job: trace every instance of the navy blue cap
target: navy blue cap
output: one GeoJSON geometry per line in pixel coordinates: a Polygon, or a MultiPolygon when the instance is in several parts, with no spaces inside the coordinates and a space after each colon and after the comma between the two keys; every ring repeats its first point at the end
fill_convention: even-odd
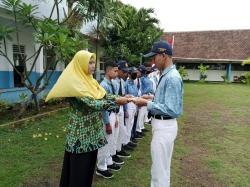
{"type": "Polygon", "coordinates": [[[129,67],[128,70],[129,75],[130,74],[135,73],[139,70],[135,67],[129,67]]]}
{"type": "Polygon", "coordinates": [[[162,54],[164,53],[168,55],[172,56],[172,49],[171,45],[170,45],[165,41],[157,41],[159,42],[155,42],[151,49],[151,53],[150,51],[149,53],[144,55],[144,57],[147,57],[145,58],[155,56],[157,54],[162,54]]]}
{"type": "Polygon", "coordinates": [[[140,72],[146,72],[146,67],[144,65],[140,65],[138,69],[140,72]]]}
{"type": "Polygon", "coordinates": [[[124,71],[124,72],[128,72],[128,63],[124,60],[119,60],[117,63],[118,69],[124,71]]]}

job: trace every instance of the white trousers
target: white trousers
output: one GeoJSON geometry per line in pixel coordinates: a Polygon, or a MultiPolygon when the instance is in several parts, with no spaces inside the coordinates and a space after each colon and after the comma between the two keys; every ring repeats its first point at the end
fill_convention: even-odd
{"type": "Polygon", "coordinates": [[[177,135],[177,129],[178,131],[177,123],[176,119],[164,120],[160,120],[153,118],[152,119],[151,123],[152,125],[152,131],[151,152],[152,161],[151,174],[151,187],[169,187],[170,185],[170,171],[171,161],[174,144],[175,139],[177,135]]]}
{"type": "Polygon", "coordinates": [[[114,146],[111,152],[111,156],[115,155],[117,150],[118,145],[119,141],[118,143],[119,133],[120,126],[119,123],[119,113],[116,113],[115,116],[115,120],[116,120],[118,124],[116,128],[115,126],[113,133],[114,131],[113,135],[114,133],[114,146]]]}
{"type": "Polygon", "coordinates": [[[112,165],[113,163],[111,155],[112,155],[113,152],[113,156],[114,155],[116,151],[114,135],[115,124],[116,116],[114,112],[112,112],[109,116],[110,123],[112,130],[112,134],[107,134],[106,132],[106,128],[104,124],[104,128],[105,138],[106,138],[108,143],[104,146],[98,150],[97,161],[97,167],[98,169],[103,171],[107,170],[107,165],[112,165]]]}
{"type": "Polygon", "coordinates": [[[139,108],[138,116],[137,120],[136,131],[138,132],[142,132],[142,129],[146,128],[144,126],[144,122],[146,121],[148,113],[147,106],[143,106],[139,108]]]}
{"type": "Polygon", "coordinates": [[[135,104],[131,102],[130,103],[129,102],[127,106],[128,116],[129,114],[128,118],[125,119],[127,134],[126,140],[125,144],[128,144],[130,141],[132,128],[133,128],[134,121],[134,117],[136,112],[136,108],[137,109],[135,104]]]}
{"type": "Polygon", "coordinates": [[[124,113],[123,106],[120,106],[120,109],[118,115],[119,131],[117,142],[117,147],[116,147],[118,152],[121,151],[122,145],[126,143],[126,140],[128,135],[126,127],[124,123],[124,113]]]}

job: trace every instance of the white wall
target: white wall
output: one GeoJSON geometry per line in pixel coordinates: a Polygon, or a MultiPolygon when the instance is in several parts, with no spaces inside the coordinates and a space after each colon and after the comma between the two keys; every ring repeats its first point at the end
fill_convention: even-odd
{"type": "Polygon", "coordinates": [[[207,76],[206,80],[209,81],[224,81],[222,77],[220,76],[225,76],[226,74],[226,70],[208,70],[206,74],[207,76]]]}
{"type": "MultiPolygon", "coordinates": [[[[209,81],[223,81],[223,78],[222,80],[221,76],[226,75],[226,70],[208,70],[206,74],[207,76],[206,80],[209,81]]],[[[183,80],[200,80],[200,74],[199,70],[193,70],[187,69],[188,76],[183,80]]]]}
{"type": "MultiPolygon", "coordinates": [[[[207,76],[206,80],[209,81],[223,81],[223,78],[222,80],[221,76],[226,75],[226,70],[208,70],[206,74],[207,76]]],[[[200,75],[199,70],[193,70],[187,69],[188,76],[183,80],[200,80],[200,75]]],[[[240,77],[242,75],[248,72],[249,71],[232,71],[232,79],[233,81],[233,77],[236,76],[240,77]]]]}
{"type": "MultiPolygon", "coordinates": [[[[26,28],[21,26],[20,28],[20,32],[19,36],[20,40],[20,45],[24,45],[25,47],[25,51],[28,56],[28,58],[34,53],[35,49],[34,40],[33,42],[32,33],[33,33],[32,29],[26,28]]],[[[12,35],[11,34],[13,40],[12,41],[8,40],[6,41],[7,53],[10,60],[13,60],[13,51],[12,46],[13,44],[17,44],[16,35],[14,32],[12,35]]],[[[5,58],[1,56],[0,58],[2,63],[0,65],[0,70],[5,71],[13,71],[13,69],[11,66],[5,58]]],[[[13,26],[13,21],[0,18],[0,24],[11,26],[13,26]]],[[[32,62],[30,59],[28,62],[28,68],[30,68],[32,62]]]]}
{"type": "MultiPolygon", "coordinates": [[[[8,64],[6,59],[2,56],[0,56],[0,71],[9,71],[9,64],[8,64]]],[[[1,47],[4,51],[4,47],[2,43],[1,47]]]]}
{"type": "Polygon", "coordinates": [[[188,76],[187,77],[186,76],[184,80],[200,80],[200,74],[198,70],[193,70],[187,69],[188,76]]]}
{"type": "MultiPolygon", "coordinates": [[[[36,17],[41,18],[44,16],[49,16],[53,6],[54,2],[54,0],[21,0],[24,2],[28,4],[38,5],[38,10],[35,12],[37,12],[36,17]]],[[[60,2],[59,9],[60,18],[61,20],[64,16],[63,9],[65,9],[66,14],[68,11],[66,0],[63,0],[61,4],[60,2]]],[[[56,18],[57,14],[56,15],[56,10],[55,8],[52,18],[56,18]]],[[[3,7],[2,0],[0,0],[0,6],[3,7]]]]}

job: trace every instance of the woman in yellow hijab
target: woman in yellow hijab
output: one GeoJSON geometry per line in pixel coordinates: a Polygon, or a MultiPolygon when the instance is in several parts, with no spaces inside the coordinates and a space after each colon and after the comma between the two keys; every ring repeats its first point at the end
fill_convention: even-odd
{"type": "Polygon", "coordinates": [[[74,57],[63,72],[54,86],[47,96],[46,101],[47,101],[53,98],[68,98],[70,106],[69,113],[70,118],[67,127],[66,143],[63,166],[60,183],[60,187],[84,187],[82,186],[90,187],[92,184],[93,175],[95,167],[98,149],[105,145],[107,142],[104,135],[101,113],[102,110],[113,110],[117,108],[117,104],[126,104],[129,100],[123,97],[118,98],[117,96],[107,95],[105,91],[92,76],[95,70],[95,54],[83,50],[76,53],[74,57]]]}

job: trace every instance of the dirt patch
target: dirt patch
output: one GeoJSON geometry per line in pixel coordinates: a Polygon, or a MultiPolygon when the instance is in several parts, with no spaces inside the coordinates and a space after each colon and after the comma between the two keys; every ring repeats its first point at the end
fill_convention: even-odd
{"type": "Polygon", "coordinates": [[[49,175],[49,176],[44,175],[43,177],[39,176],[35,176],[31,178],[25,183],[22,185],[20,186],[25,187],[58,187],[59,185],[60,176],[58,176],[58,173],[60,173],[61,169],[62,160],[59,164],[59,162],[52,162],[48,164],[50,166],[48,167],[50,171],[48,171],[49,175]]]}
{"type": "MultiPolygon", "coordinates": [[[[208,169],[204,161],[209,154],[210,154],[206,148],[200,140],[200,138],[195,137],[202,134],[206,130],[211,127],[217,125],[213,121],[212,113],[208,112],[212,108],[218,110],[221,108],[216,106],[213,104],[208,105],[202,111],[199,107],[199,110],[191,109],[185,109],[188,113],[188,118],[184,120],[184,124],[182,124],[182,134],[185,144],[189,147],[191,147],[191,153],[185,157],[181,161],[181,168],[182,174],[187,180],[186,186],[191,186],[212,187],[221,187],[225,186],[220,182],[213,178],[212,173],[208,169]],[[205,110],[207,112],[201,112],[205,110]]],[[[221,136],[223,133],[223,126],[220,128],[217,126],[215,135],[221,136]]]]}

